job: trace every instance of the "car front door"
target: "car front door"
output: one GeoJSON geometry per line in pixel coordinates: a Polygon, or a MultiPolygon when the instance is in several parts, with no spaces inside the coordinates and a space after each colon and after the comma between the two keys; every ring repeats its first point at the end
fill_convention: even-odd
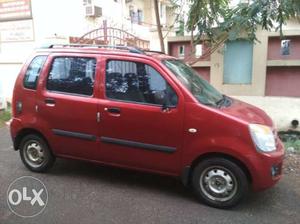
{"type": "Polygon", "coordinates": [[[120,60],[116,57],[112,57],[106,59],[102,66],[106,67],[102,81],[102,99],[100,100],[99,111],[101,115],[101,120],[99,123],[100,134],[101,154],[102,160],[110,163],[128,167],[154,171],[165,173],[177,173],[180,166],[180,157],[182,148],[183,122],[184,105],[181,93],[172,80],[166,76],[165,71],[155,63],[150,61],[144,62],[143,60],[128,58],[120,60]]]}
{"type": "Polygon", "coordinates": [[[96,160],[98,155],[99,146],[97,140],[98,135],[97,118],[96,119],[98,104],[98,100],[95,95],[94,88],[96,77],[98,77],[97,58],[93,55],[83,54],[85,55],[73,54],[51,54],[47,62],[47,70],[41,81],[38,95],[37,108],[39,123],[43,132],[47,133],[47,139],[55,153],[62,156],[86,159],[91,159],[96,160]]]}

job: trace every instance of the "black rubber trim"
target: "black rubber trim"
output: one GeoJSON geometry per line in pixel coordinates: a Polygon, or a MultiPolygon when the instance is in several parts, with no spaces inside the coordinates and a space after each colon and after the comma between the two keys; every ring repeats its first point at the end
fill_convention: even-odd
{"type": "Polygon", "coordinates": [[[125,146],[137,148],[142,148],[148,150],[158,151],[168,153],[172,153],[176,151],[176,148],[174,147],[163,146],[159,145],[149,144],[138,142],[126,140],[119,139],[107,137],[100,137],[101,141],[105,143],[115,144],[125,146]]]}
{"type": "Polygon", "coordinates": [[[181,176],[181,180],[185,187],[186,185],[186,188],[189,184],[189,180],[190,176],[191,168],[190,166],[186,166],[182,171],[181,176]]]}
{"type": "Polygon", "coordinates": [[[97,137],[96,136],[83,133],[67,131],[58,129],[52,129],[53,133],[56,135],[67,137],[79,138],[80,139],[92,141],[96,141],[97,139],[97,137]]]}

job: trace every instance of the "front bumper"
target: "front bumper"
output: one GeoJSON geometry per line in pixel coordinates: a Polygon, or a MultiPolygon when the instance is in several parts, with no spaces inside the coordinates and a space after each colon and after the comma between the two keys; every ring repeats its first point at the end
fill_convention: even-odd
{"type": "Polygon", "coordinates": [[[255,165],[254,169],[255,171],[252,175],[253,190],[256,191],[264,190],[273,186],[281,179],[282,175],[282,168],[284,157],[284,147],[281,141],[279,139],[277,142],[277,150],[271,153],[258,153],[259,155],[258,154],[259,159],[256,159],[255,165]]]}

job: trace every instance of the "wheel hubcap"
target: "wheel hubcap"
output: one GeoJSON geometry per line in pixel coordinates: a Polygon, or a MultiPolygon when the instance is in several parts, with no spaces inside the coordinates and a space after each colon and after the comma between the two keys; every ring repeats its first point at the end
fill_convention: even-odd
{"type": "Polygon", "coordinates": [[[35,141],[30,141],[26,144],[25,153],[25,158],[30,165],[35,166],[39,165],[43,162],[45,157],[44,156],[44,152],[42,147],[39,142],[35,141]]]}
{"type": "Polygon", "coordinates": [[[209,167],[203,172],[200,178],[200,186],[203,193],[210,199],[216,201],[227,201],[231,199],[235,194],[237,190],[237,182],[235,176],[230,171],[223,167],[209,167]]]}

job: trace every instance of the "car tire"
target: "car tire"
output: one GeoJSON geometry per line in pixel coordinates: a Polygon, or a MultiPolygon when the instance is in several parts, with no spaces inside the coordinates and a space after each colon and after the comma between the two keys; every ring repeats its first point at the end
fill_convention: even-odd
{"type": "Polygon", "coordinates": [[[55,161],[55,156],[54,156],[45,140],[39,136],[34,134],[29,134],[24,137],[21,142],[19,148],[21,160],[28,169],[34,172],[45,172],[52,167],[55,161]]]}
{"type": "Polygon", "coordinates": [[[196,195],[201,201],[210,206],[223,209],[230,208],[238,204],[247,193],[249,188],[249,183],[244,171],[237,164],[230,160],[223,158],[210,158],[200,162],[194,169],[192,177],[192,186],[196,195]]]}

